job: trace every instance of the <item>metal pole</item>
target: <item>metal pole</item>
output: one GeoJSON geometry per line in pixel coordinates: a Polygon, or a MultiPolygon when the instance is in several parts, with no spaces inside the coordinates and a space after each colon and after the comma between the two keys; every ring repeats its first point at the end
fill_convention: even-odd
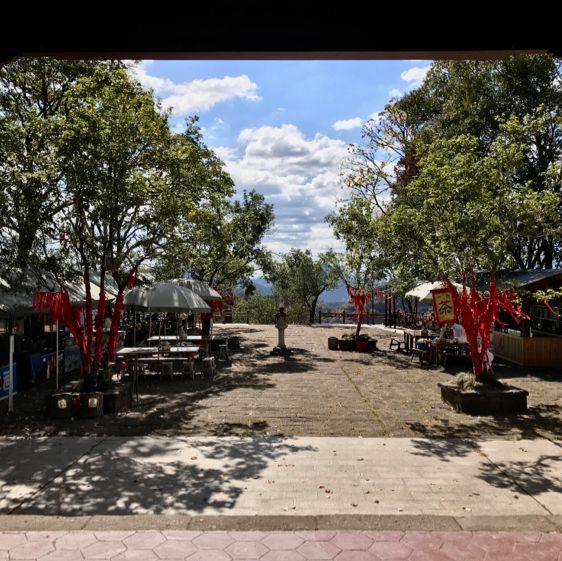
{"type": "Polygon", "coordinates": [[[9,350],[9,391],[8,408],[9,412],[14,412],[13,401],[13,364],[14,342],[14,337],[13,330],[10,331],[9,350]]]}
{"type": "Polygon", "coordinates": [[[56,325],[56,390],[60,389],[59,388],[59,321],[57,318],[56,325]]]}

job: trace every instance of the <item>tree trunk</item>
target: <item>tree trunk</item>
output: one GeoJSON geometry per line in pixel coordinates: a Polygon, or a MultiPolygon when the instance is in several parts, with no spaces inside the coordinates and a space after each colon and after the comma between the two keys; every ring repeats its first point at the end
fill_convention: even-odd
{"type": "Polygon", "coordinates": [[[315,323],[315,312],[319,295],[317,295],[313,300],[310,306],[309,307],[309,321],[311,325],[315,323]]]}
{"type": "Polygon", "coordinates": [[[358,312],[357,327],[356,326],[355,338],[357,338],[359,336],[362,324],[363,316],[363,310],[362,310],[358,312]]]}

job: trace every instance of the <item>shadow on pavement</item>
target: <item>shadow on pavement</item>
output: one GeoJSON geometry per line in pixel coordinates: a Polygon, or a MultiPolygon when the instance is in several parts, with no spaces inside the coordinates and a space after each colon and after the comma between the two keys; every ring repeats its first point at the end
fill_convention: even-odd
{"type": "MultiPolygon", "coordinates": [[[[236,504],[248,480],[258,478],[269,463],[303,451],[315,450],[313,447],[293,445],[283,438],[267,438],[207,440],[203,438],[189,441],[189,448],[182,439],[168,439],[140,438],[127,441],[110,438],[104,441],[21,506],[16,499],[4,500],[2,511],[6,513],[14,509],[14,514],[41,514],[73,516],[143,514],[196,514],[211,510],[215,513],[227,514],[236,504]]],[[[38,463],[32,479],[40,486],[61,461],[56,455],[45,453],[42,458],[50,458],[49,462],[41,463],[41,456],[34,458],[38,463]]],[[[13,462],[12,467],[1,470],[2,487],[9,481],[20,482],[13,462]]],[[[57,439],[50,439],[42,445],[48,448],[57,439]]]]}

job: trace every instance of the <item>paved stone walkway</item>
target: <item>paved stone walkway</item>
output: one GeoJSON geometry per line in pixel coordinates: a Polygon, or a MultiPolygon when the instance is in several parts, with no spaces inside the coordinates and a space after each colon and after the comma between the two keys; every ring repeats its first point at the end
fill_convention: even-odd
{"type": "Polygon", "coordinates": [[[158,531],[0,532],[0,560],[76,561],[105,559],[115,561],[170,561],[174,560],[207,561],[251,560],[276,561],[332,560],[345,561],[562,561],[562,534],[534,532],[465,532],[369,531],[231,532],[209,532],[166,530],[158,531]]]}
{"type": "Polygon", "coordinates": [[[468,442],[458,439],[337,438],[287,437],[252,437],[187,437],[181,438],[141,437],[16,439],[0,439],[0,514],[80,517],[106,515],[256,516],[413,515],[462,517],[483,516],[562,516],[562,443],[544,439],[511,441],[487,440],[468,442]]]}

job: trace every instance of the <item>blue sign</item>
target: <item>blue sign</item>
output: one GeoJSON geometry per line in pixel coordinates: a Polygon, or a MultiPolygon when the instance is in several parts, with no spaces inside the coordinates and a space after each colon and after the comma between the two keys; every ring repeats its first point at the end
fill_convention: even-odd
{"type": "MultiPolygon", "coordinates": [[[[9,392],[9,366],[5,366],[0,368],[0,400],[8,398],[9,392]]],[[[13,364],[13,394],[15,395],[17,392],[16,364],[13,364]]]]}

